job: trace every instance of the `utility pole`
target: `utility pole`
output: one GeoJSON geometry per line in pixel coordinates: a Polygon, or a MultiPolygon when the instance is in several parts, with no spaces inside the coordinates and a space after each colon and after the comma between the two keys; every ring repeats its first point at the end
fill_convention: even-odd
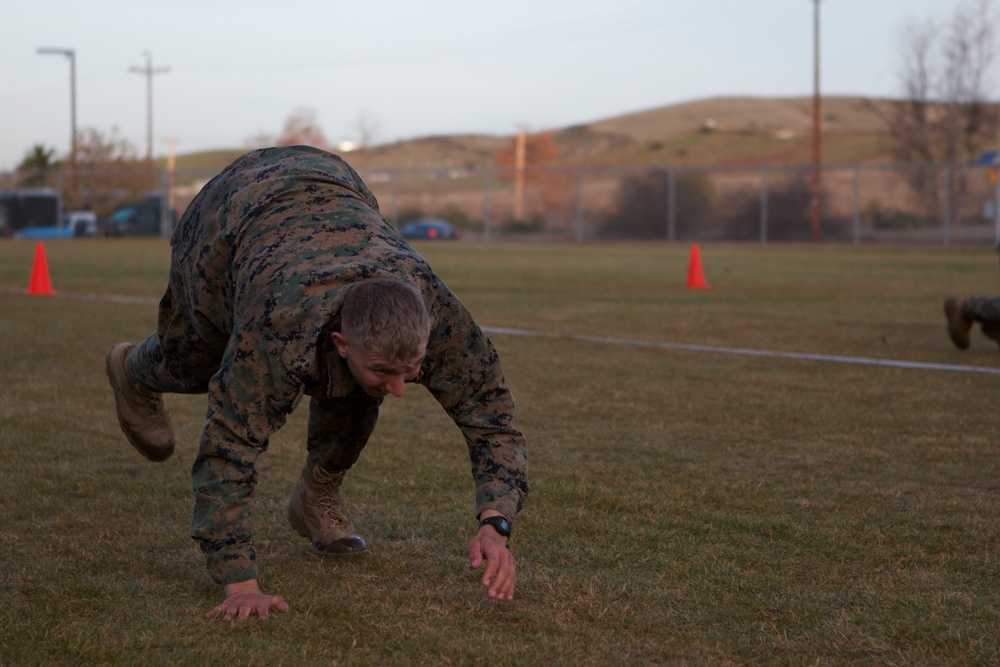
{"type": "Polygon", "coordinates": [[[43,48],[37,48],[37,54],[43,54],[64,55],[69,58],[70,64],[70,86],[71,108],[71,130],[70,153],[70,163],[75,164],[77,141],[76,97],[75,51],[73,49],[55,48],[43,48]]]}
{"type": "Polygon", "coordinates": [[[172,135],[168,141],[169,151],[168,149],[167,166],[168,181],[167,192],[167,198],[168,210],[173,211],[175,207],[175,139],[172,135]]]}
{"type": "Polygon", "coordinates": [[[154,75],[169,72],[169,68],[165,67],[157,68],[153,68],[150,53],[146,50],[146,66],[143,68],[134,66],[130,68],[130,73],[135,73],[144,74],[147,79],[147,154],[146,158],[148,162],[152,163],[153,141],[153,114],[152,91],[152,81],[154,75]]]}
{"type": "Polygon", "coordinates": [[[821,214],[821,116],[820,77],[820,0],[813,0],[814,6],[814,69],[813,120],[812,157],[813,167],[811,213],[812,211],[812,237],[814,242],[818,242],[820,238],[821,214]]]}

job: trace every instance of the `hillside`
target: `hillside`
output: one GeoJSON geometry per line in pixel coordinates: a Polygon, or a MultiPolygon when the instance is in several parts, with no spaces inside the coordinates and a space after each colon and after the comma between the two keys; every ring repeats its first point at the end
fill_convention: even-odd
{"type": "MultiPolygon", "coordinates": [[[[812,98],[716,98],[666,106],[553,130],[560,153],[559,162],[565,166],[687,165],[807,163],[811,158],[812,98]]],[[[511,140],[511,136],[473,135],[420,137],[351,152],[346,158],[359,169],[470,168],[493,164],[497,153],[511,140]]],[[[891,101],[849,97],[832,97],[822,99],[823,159],[827,162],[846,162],[888,159],[887,119],[891,101]]],[[[177,156],[177,171],[218,171],[246,149],[232,149],[177,156]]]]}
{"type": "MultiPolygon", "coordinates": [[[[716,98],[662,107],[591,123],[589,127],[596,131],[607,131],[628,136],[638,141],[660,140],[703,128],[708,119],[714,121],[718,131],[774,133],[788,130],[801,135],[812,131],[812,98],[716,98]]],[[[823,131],[833,135],[848,133],[880,133],[886,131],[885,122],[878,116],[889,111],[890,102],[865,98],[832,97],[821,100],[823,131]]]]}

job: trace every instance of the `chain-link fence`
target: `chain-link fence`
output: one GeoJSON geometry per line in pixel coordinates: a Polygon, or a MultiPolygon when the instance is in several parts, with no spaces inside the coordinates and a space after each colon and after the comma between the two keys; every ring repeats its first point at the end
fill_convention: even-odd
{"type": "MultiPolygon", "coordinates": [[[[396,225],[421,217],[442,218],[461,228],[465,239],[533,238],[578,241],[613,240],[730,241],[771,242],[813,240],[813,169],[812,165],[695,167],[593,167],[511,170],[495,168],[401,169],[358,170],[378,198],[383,214],[396,225]]],[[[959,164],[854,164],[823,166],[819,172],[820,240],[827,242],[868,243],[875,242],[940,244],[1000,242],[1000,198],[995,167],[959,164]]],[[[208,169],[168,172],[157,170],[76,170],[52,170],[43,174],[0,174],[0,190],[46,187],[57,193],[64,211],[87,207],[105,219],[117,206],[158,193],[179,216],[196,193],[216,172],[208,169]]]]}
{"type": "MultiPolygon", "coordinates": [[[[486,239],[516,236],[582,241],[597,240],[743,241],[766,242],[813,240],[813,167],[795,166],[668,168],[590,168],[524,171],[520,184],[516,173],[498,170],[397,170],[362,174],[379,199],[384,215],[397,223],[418,215],[441,217],[466,228],[468,234],[486,239]]],[[[963,165],[856,164],[823,167],[820,172],[820,240],[832,242],[957,243],[997,243],[1000,239],[996,170],[988,167],[963,165]]]]}

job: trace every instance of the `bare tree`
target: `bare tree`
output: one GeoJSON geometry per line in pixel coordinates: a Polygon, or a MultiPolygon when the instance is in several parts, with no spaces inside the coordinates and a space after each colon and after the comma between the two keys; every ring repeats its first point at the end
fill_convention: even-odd
{"type": "MultiPolygon", "coordinates": [[[[890,121],[890,132],[896,143],[895,156],[903,161],[929,165],[943,163],[951,165],[944,186],[949,194],[950,209],[947,214],[954,220],[958,214],[967,180],[966,166],[995,136],[998,126],[997,108],[989,100],[990,79],[995,61],[995,42],[997,38],[993,0],[964,0],[943,27],[934,20],[912,21],[906,25],[902,34],[902,84],[907,97],[896,105],[890,121]]],[[[910,173],[910,185],[922,200],[928,215],[933,217],[942,212],[940,174],[933,167],[916,167],[910,173]]]]}
{"type": "Polygon", "coordinates": [[[990,114],[988,100],[989,78],[994,60],[997,32],[994,26],[996,17],[992,7],[992,0],[971,0],[957,8],[948,29],[944,44],[944,73],[942,85],[946,107],[947,146],[954,147],[950,153],[952,159],[966,161],[976,155],[985,139],[991,139],[997,127],[996,112],[990,114]]]}
{"type": "Polygon", "coordinates": [[[330,145],[318,124],[315,111],[305,107],[300,107],[287,118],[284,128],[276,143],[281,146],[298,145],[306,145],[325,150],[330,145]]]}
{"type": "Polygon", "coordinates": [[[119,135],[118,127],[113,127],[110,133],[105,134],[95,128],[84,128],[79,133],[77,152],[77,161],[91,166],[124,166],[131,167],[139,161],[136,148],[128,139],[119,135]]]}
{"type": "Polygon", "coordinates": [[[377,119],[366,110],[362,110],[355,125],[359,143],[361,149],[372,147],[378,132],[380,124],[377,119]]]}
{"type": "Polygon", "coordinates": [[[63,185],[64,195],[63,207],[68,209],[88,208],[103,216],[123,201],[139,198],[146,192],[157,189],[160,184],[156,171],[147,163],[138,157],[136,147],[125,138],[119,135],[116,127],[106,134],[92,128],[85,128],[78,133],[75,162],[69,170],[64,167],[63,185]]]}
{"type": "Polygon", "coordinates": [[[936,87],[933,77],[932,48],[937,27],[929,22],[911,22],[904,29],[903,71],[902,76],[906,97],[895,109],[895,122],[890,125],[892,134],[898,143],[896,150],[898,156],[911,161],[934,162],[937,152],[935,148],[932,129],[935,123],[933,107],[933,91],[936,87]]]}

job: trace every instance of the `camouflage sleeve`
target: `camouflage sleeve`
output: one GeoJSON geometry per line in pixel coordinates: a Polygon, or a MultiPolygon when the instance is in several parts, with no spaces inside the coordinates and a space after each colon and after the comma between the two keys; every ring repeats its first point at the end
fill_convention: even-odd
{"type": "Polygon", "coordinates": [[[206,557],[208,572],[216,583],[223,584],[255,579],[258,575],[252,532],[252,524],[256,482],[256,458],[267,449],[269,436],[281,427],[300,396],[300,387],[290,381],[276,367],[261,341],[248,336],[234,335],[218,372],[210,382],[208,394],[208,411],[192,476],[195,506],[190,532],[206,557]]]}
{"type": "Polygon", "coordinates": [[[964,307],[967,313],[977,322],[1000,322],[1000,297],[972,296],[964,300],[964,307]]]}
{"type": "Polygon", "coordinates": [[[462,431],[468,447],[476,494],[476,516],[488,509],[495,509],[513,521],[529,491],[527,479],[527,445],[524,437],[512,424],[516,408],[512,394],[506,385],[499,357],[492,343],[460,306],[444,325],[435,329],[445,335],[432,335],[428,355],[432,362],[428,371],[420,380],[431,392],[462,431]]]}

